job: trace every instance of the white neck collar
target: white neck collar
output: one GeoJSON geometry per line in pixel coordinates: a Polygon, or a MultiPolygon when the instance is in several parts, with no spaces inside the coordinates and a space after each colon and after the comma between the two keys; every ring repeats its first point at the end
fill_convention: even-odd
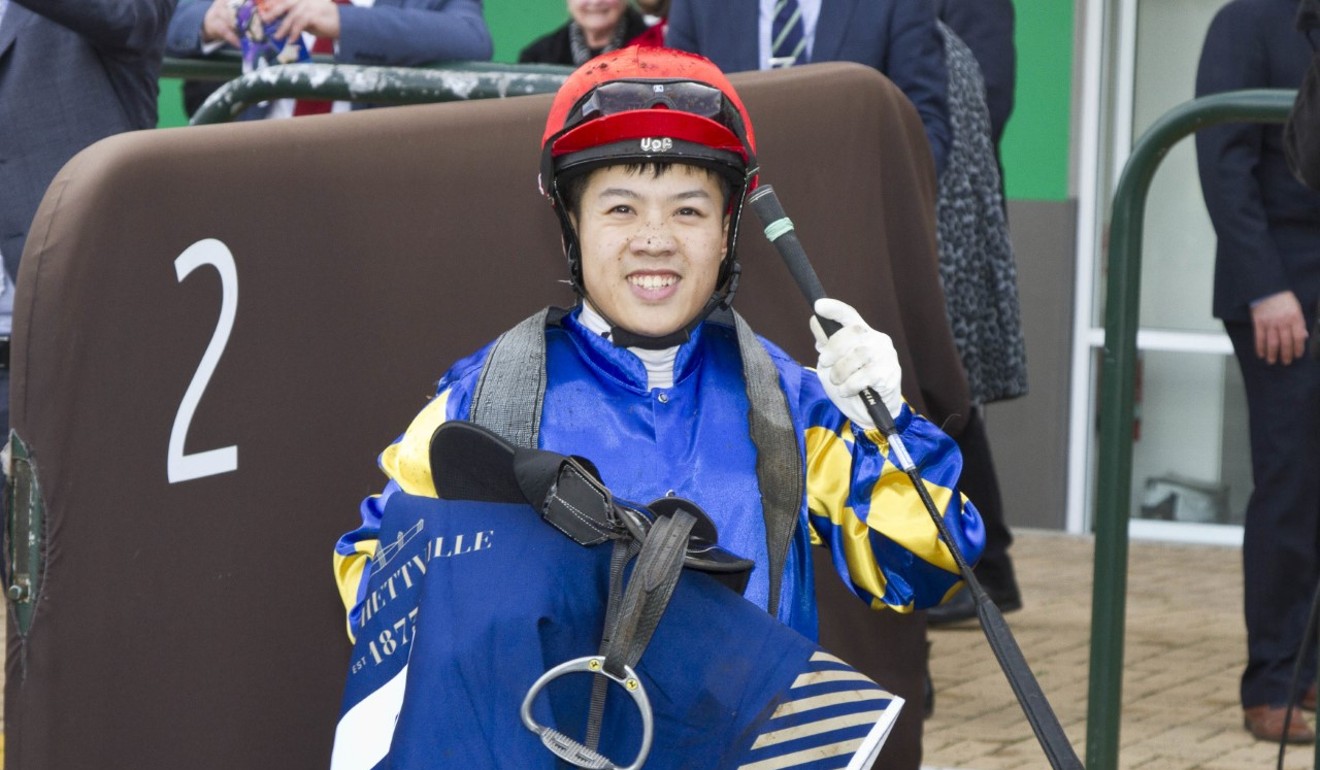
{"type": "MultiPolygon", "coordinates": [[[[674,367],[678,346],[656,350],[633,347],[626,348],[641,360],[645,366],[648,378],[648,389],[673,387],[674,378],[674,367]]],[[[583,302],[579,320],[588,330],[604,336],[609,333],[610,327],[607,321],[591,306],[590,302],[583,302]]]]}

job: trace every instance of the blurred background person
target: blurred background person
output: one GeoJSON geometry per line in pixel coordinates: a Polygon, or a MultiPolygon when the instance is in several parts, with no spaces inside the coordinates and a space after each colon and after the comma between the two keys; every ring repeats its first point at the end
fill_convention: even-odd
{"type": "MultiPolygon", "coordinates": [[[[1304,638],[1304,627],[1320,572],[1320,360],[1305,355],[1308,331],[1315,323],[1320,291],[1320,195],[1304,187],[1287,168],[1281,126],[1256,123],[1230,123],[1206,127],[1195,134],[1201,190],[1217,237],[1212,313],[1223,322],[1242,373],[1247,403],[1253,486],[1244,521],[1242,553],[1248,660],[1239,687],[1245,728],[1258,740],[1310,743],[1316,737],[1295,704],[1315,709],[1316,651],[1304,638]],[[1305,695],[1288,691],[1293,669],[1300,654],[1305,695]]],[[[1297,89],[1313,55],[1306,39],[1294,30],[1298,0],[1232,0],[1218,11],[1207,32],[1196,76],[1196,96],[1246,89],[1297,89]]]]}
{"type": "MultiPolygon", "coordinates": [[[[336,63],[395,66],[418,66],[441,61],[489,61],[494,48],[479,0],[265,0],[263,16],[268,20],[279,19],[278,38],[301,36],[311,53],[333,56],[336,63]]],[[[235,5],[228,0],[181,0],[169,25],[167,53],[177,57],[196,57],[239,44],[236,27],[235,5]]],[[[312,100],[276,100],[246,112],[243,118],[276,117],[344,111],[365,106],[312,100]]],[[[185,84],[185,110],[190,116],[220,83],[185,84]]]]}
{"type": "MultiPolygon", "coordinates": [[[[987,534],[986,550],[975,568],[976,576],[1002,613],[1022,608],[1020,591],[1008,549],[1012,544],[985,422],[984,404],[1023,396],[1027,391],[1027,371],[1014,256],[1008,231],[999,148],[1005,125],[1013,109],[1015,76],[1014,11],[1011,0],[934,0],[942,31],[949,82],[947,103],[952,137],[951,161],[940,179],[938,206],[941,270],[950,321],[971,389],[974,407],[963,430],[955,437],[965,459],[960,487],[982,512],[987,534]]],[[[964,590],[947,602],[928,611],[928,624],[939,625],[972,619],[977,614],[970,593],[964,590]]]]}
{"type": "Polygon", "coordinates": [[[9,435],[8,362],[14,287],[29,228],[37,208],[55,174],[78,151],[107,136],[131,130],[154,128],[157,122],[158,77],[163,56],[166,27],[175,0],[0,0],[0,252],[5,270],[0,279],[0,434],[9,435]]]}
{"type": "Polygon", "coordinates": [[[518,59],[519,63],[539,63],[577,66],[600,54],[615,50],[631,43],[649,28],[640,12],[623,0],[567,0],[567,8],[570,18],[564,25],[535,40],[521,51],[518,59]]]}
{"type": "Polygon", "coordinates": [[[635,4],[642,13],[649,28],[633,42],[638,45],[665,46],[665,37],[668,24],[667,19],[669,11],[670,0],[635,0],[635,4]]]}
{"type": "Polygon", "coordinates": [[[938,175],[943,170],[950,140],[946,104],[946,75],[934,6],[929,2],[906,0],[840,0],[826,4],[816,0],[670,0],[666,45],[710,57],[725,73],[792,66],[811,62],[850,61],[873,67],[887,76],[915,106],[924,128],[938,175]]]}

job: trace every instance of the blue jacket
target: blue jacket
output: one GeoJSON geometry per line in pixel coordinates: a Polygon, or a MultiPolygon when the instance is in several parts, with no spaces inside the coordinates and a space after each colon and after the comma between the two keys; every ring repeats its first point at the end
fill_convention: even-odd
{"type": "MultiPolygon", "coordinates": [[[[716,520],[722,546],[758,563],[744,596],[764,609],[768,604],[767,548],[752,445],[747,426],[748,405],[735,335],[729,328],[706,322],[677,352],[673,388],[647,390],[646,368],[636,356],[581,327],[573,313],[547,332],[547,384],[540,431],[541,447],[588,458],[597,466],[606,485],[622,498],[645,502],[670,494],[694,500],[716,520]]],[[[879,433],[861,434],[829,400],[815,374],[763,339],[785,390],[807,477],[798,526],[784,569],[779,619],[809,638],[817,637],[809,544],[822,541],[832,549],[834,566],[853,592],[872,605],[908,611],[940,604],[961,579],[908,477],[894,464],[879,433]]],[[[335,569],[352,627],[357,627],[370,555],[375,552],[383,510],[394,492],[435,496],[429,463],[429,441],[439,423],[468,417],[471,397],[490,346],[455,365],[439,382],[437,395],[379,459],[390,481],[382,493],[365,499],[361,507],[362,527],[342,537],[336,548],[335,569]]],[[[904,408],[896,422],[949,528],[969,560],[976,560],[985,542],[977,511],[955,491],[962,463],[954,442],[932,424],[904,408]]]]}

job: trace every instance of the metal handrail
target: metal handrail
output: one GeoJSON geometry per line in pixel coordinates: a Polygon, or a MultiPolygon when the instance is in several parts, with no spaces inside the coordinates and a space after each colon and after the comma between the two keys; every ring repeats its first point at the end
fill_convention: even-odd
{"type": "Polygon", "coordinates": [[[213,92],[193,116],[189,124],[196,125],[230,121],[250,105],[272,99],[303,98],[388,104],[416,104],[556,92],[573,69],[564,66],[478,62],[445,62],[419,67],[391,67],[338,64],[328,57],[315,56],[311,62],[274,66],[243,74],[237,52],[223,52],[204,59],[165,59],[161,77],[229,81],[213,92]]]}
{"type": "MultiPolygon", "coordinates": [[[[192,80],[225,81],[233,79],[242,74],[242,64],[241,55],[238,50],[225,48],[203,57],[191,57],[183,58],[166,56],[163,60],[159,78],[175,78],[192,80]]],[[[329,60],[331,58],[313,54],[312,61],[329,60]]]]}
{"type": "Polygon", "coordinates": [[[1198,98],[1176,107],[1161,117],[1136,143],[1121,175],[1114,198],[1110,233],[1104,347],[1100,391],[1101,433],[1099,443],[1092,616],[1086,752],[1087,770],[1117,770],[1118,760],[1128,547],[1129,504],[1131,483],[1135,371],[1144,212],[1148,190],[1158,165],[1176,142],[1199,129],[1226,122],[1284,122],[1297,94],[1290,90],[1244,90],[1198,98]]]}

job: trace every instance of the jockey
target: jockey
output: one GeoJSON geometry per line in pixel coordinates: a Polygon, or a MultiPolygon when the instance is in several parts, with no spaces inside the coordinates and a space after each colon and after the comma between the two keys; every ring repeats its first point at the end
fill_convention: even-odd
{"type": "MultiPolygon", "coordinates": [[[[960,550],[973,563],[985,542],[980,516],[955,488],[962,462],[952,439],[908,407],[899,390],[901,370],[892,342],[841,301],[820,300],[814,310],[843,327],[829,339],[811,318],[820,358],[811,370],[752,332],[731,309],[740,271],[735,247],[744,200],[757,183],[756,145],[750,117],[727,78],[705,58],[672,50],[631,46],[593,59],[569,77],[553,102],[543,137],[540,186],[560,221],[576,307],[531,317],[501,339],[535,334],[544,351],[540,363],[513,378],[492,372],[494,342],[455,364],[440,380],[436,394],[378,461],[389,480],[383,491],[362,501],[360,527],[339,539],[333,563],[352,632],[363,622],[361,605],[386,503],[395,493],[435,497],[428,447],[438,425],[451,420],[486,422],[492,404],[530,404],[504,420],[532,446],[588,458],[615,495],[640,502],[674,495],[695,501],[716,521],[722,547],[756,563],[743,597],[812,640],[817,628],[811,544],[829,546],[832,565],[852,592],[872,606],[906,612],[938,605],[960,586],[958,570],[909,479],[897,466],[858,394],[869,386],[881,396],[960,550]],[[523,398],[505,399],[507,389],[524,389],[523,398]]],[[[516,575],[493,592],[517,592],[516,575]]]]}

